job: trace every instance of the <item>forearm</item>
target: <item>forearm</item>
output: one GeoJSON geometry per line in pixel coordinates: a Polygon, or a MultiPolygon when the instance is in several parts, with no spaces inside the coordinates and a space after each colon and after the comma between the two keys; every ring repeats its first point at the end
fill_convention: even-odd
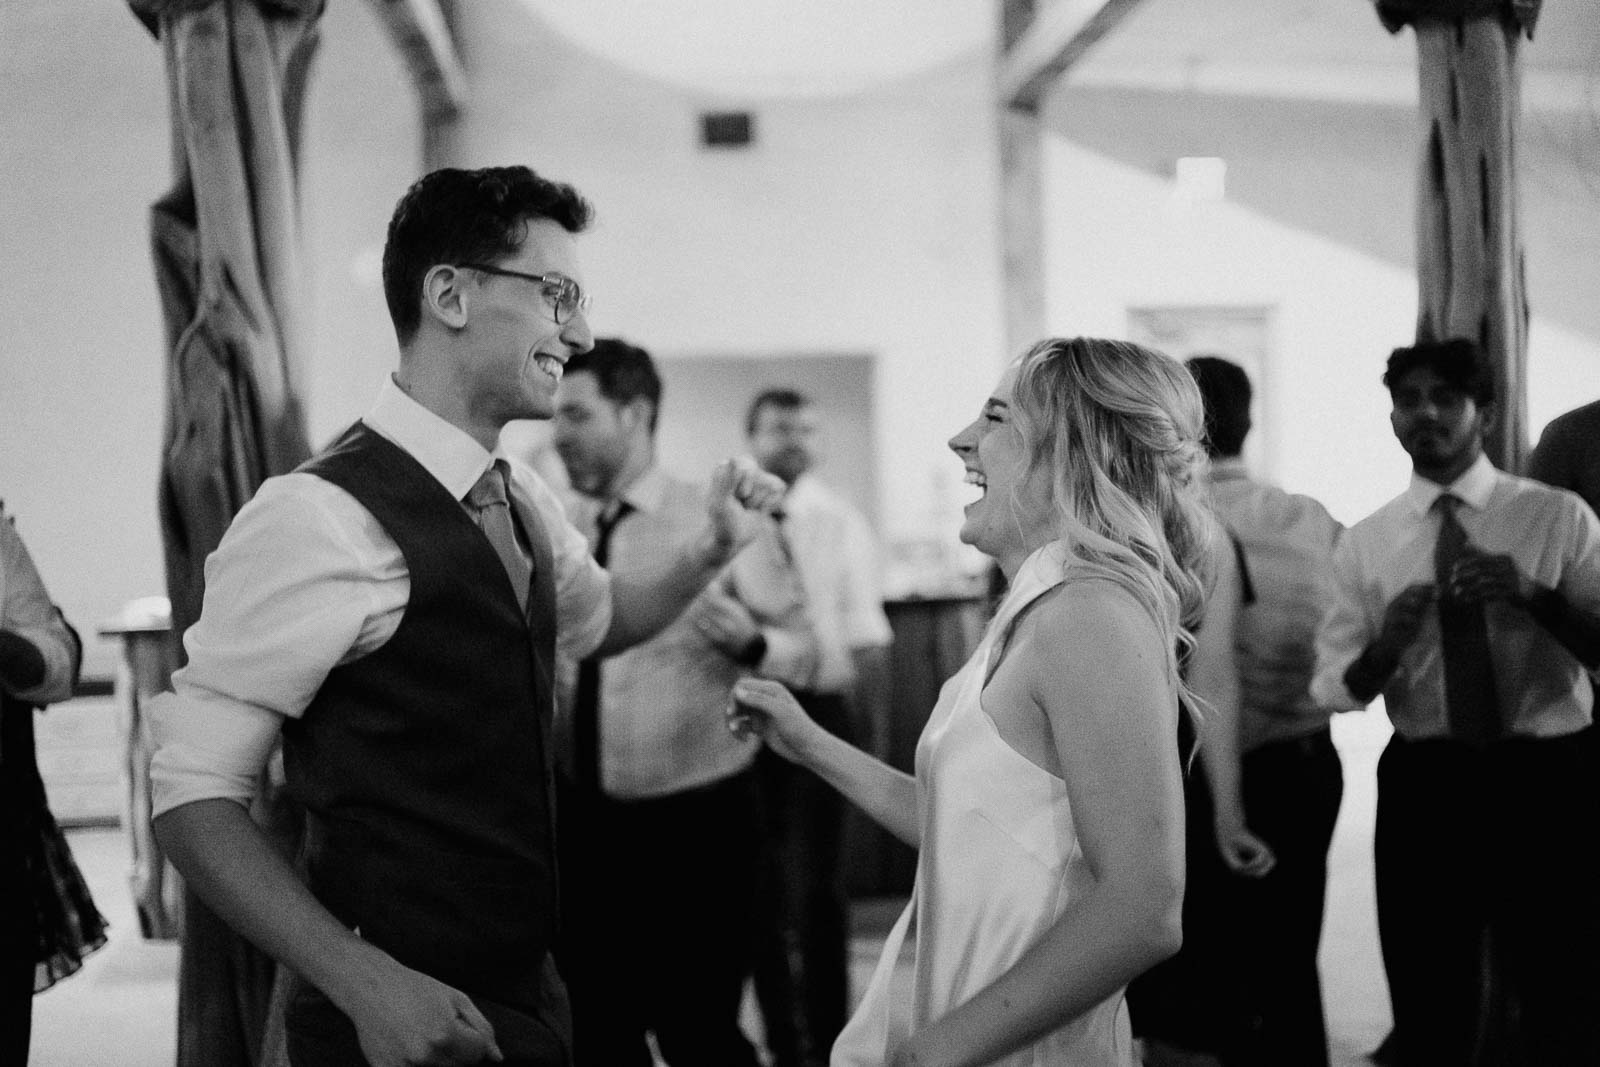
{"type": "Polygon", "coordinates": [[[1241,758],[1236,723],[1220,724],[1215,717],[1206,724],[1198,762],[1204,776],[1213,807],[1213,820],[1217,831],[1243,828],[1246,824],[1242,792],[1241,758]]]}
{"type": "Polygon", "coordinates": [[[917,1053],[894,1063],[947,1067],[975,1067],[993,1062],[1040,1039],[1087,1012],[1155,964],[1175,953],[1180,945],[1181,886],[1175,883],[1129,881],[1125,884],[1099,883],[1062,917],[1012,967],[985,988],[911,1039],[917,1053]]]}
{"type": "Polygon", "coordinates": [[[348,1014],[357,998],[377,987],[388,957],[347,930],[310,892],[241,806],[230,800],[214,799],[191,802],[158,816],[153,827],[163,850],[197,893],[232,928],[321,990],[333,1003],[348,1014]]]}
{"type": "Polygon", "coordinates": [[[1200,761],[1213,806],[1216,827],[1242,828],[1245,823],[1241,784],[1240,718],[1241,698],[1235,663],[1231,654],[1219,657],[1207,654],[1207,644],[1203,633],[1193,664],[1193,682],[1196,692],[1207,703],[1201,718],[1200,761]]]}
{"type": "Polygon", "coordinates": [[[1525,605],[1530,616],[1560,643],[1590,672],[1600,668],[1600,620],[1577,610],[1558,590],[1539,588],[1527,599],[1525,605]]]}
{"type": "Polygon", "coordinates": [[[913,848],[920,846],[920,824],[915,779],[819,727],[797,760],[800,764],[815,773],[890,833],[913,848]]]}
{"type": "Polygon", "coordinates": [[[45,680],[46,664],[44,657],[33,643],[9,630],[0,631],[0,687],[11,694],[36,688],[45,680]]]}
{"type": "Polygon", "coordinates": [[[653,566],[636,568],[620,573],[612,571],[611,593],[613,606],[611,624],[595,655],[606,656],[622,651],[653,636],[674,620],[720,571],[727,564],[732,546],[720,543],[707,534],[692,540],[670,558],[653,566]]]}
{"type": "Polygon", "coordinates": [[[0,632],[0,688],[25,702],[42,706],[68,700],[71,696],[78,672],[80,649],[72,632],[53,605],[47,605],[48,616],[35,620],[7,620],[6,628],[0,632]]]}

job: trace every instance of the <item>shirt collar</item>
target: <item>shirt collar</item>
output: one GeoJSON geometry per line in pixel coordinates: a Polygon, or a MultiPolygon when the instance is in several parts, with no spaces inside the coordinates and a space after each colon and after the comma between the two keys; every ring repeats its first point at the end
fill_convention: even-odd
{"type": "MultiPolygon", "coordinates": [[[[658,464],[653,463],[624,490],[619,498],[637,511],[648,514],[659,512],[663,507],[667,486],[666,476],[658,464]]],[[[609,505],[601,511],[611,510],[609,505]]]]}
{"type": "Polygon", "coordinates": [[[784,513],[790,515],[801,513],[816,507],[821,503],[824,493],[820,483],[808,474],[802,473],[786,491],[781,507],[784,513]]]}
{"type": "Polygon", "coordinates": [[[469,435],[420,404],[401,389],[391,376],[384,384],[375,403],[363,418],[367,424],[407,452],[456,499],[463,499],[495,458],[469,435]]]}
{"type": "Polygon", "coordinates": [[[1405,494],[1412,508],[1421,515],[1427,513],[1439,497],[1447,492],[1457,497],[1473,510],[1481,510],[1487,506],[1495,485],[1497,472],[1487,455],[1481,453],[1472,465],[1448,486],[1442,486],[1413,472],[1410,483],[1405,494]]]}
{"type": "Polygon", "coordinates": [[[1209,476],[1212,481],[1242,480],[1249,477],[1244,460],[1240,457],[1223,457],[1219,456],[1211,459],[1209,476]]]}

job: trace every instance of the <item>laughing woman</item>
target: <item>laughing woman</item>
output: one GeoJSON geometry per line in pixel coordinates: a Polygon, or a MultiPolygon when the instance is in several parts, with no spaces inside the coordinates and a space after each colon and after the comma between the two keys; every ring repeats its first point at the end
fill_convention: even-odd
{"type": "Polygon", "coordinates": [[[862,1004],[832,1051],[832,1067],[1067,1067],[1130,1067],[1136,1062],[1123,995],[1128,981],[1178,948],[1184,871],[1178,711],[1186,695],[1175,660],[1201,605],[1210,526],[1196,489],[1203,412],[1195,384],[1180,363],[1133,344],[1093,339],[1043,341],[1004,373],[976,420],[949,442],[982,495],[967,508],[961,538],[996,559],[1010,587],[974,656],[945,686],[918,744],[914,778],[889,767],[811,723],[781,685],[751,678],[738,683],[729,726],[757,731],[775,751],[821,776],[920,854],[912,900],[892,932],[862,1004]],[[907,938],[915,941],[914,967],[895,967],[907,938]]]}

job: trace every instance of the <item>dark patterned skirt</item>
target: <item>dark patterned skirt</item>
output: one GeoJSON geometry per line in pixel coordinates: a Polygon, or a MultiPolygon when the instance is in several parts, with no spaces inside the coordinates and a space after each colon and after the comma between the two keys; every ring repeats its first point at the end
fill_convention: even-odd
{"type": "Polygon", "coordinates": [[[0,836],[0,867],[6,871],[6,880],[18,879],[24,892],[8,895],[7,907],[31,909],[36,943],[34,993],[41,992],[80,969],[84,958],[106,943],[106,922],[97,909],[60,828],[51,813],[35,759],[32,708],[10,699],[0,699],[0,801],[7,824],[0,836]]]}
{"type": "Polygon", "coordinates": [[[27,861],[36,919],[37,949],[34,990],[37,994],[80,969],[85,958],[106,943],[106,922],[97,909],[71,853],[68,842],[44,802],[41,783],[35,842],[27,861]]]}

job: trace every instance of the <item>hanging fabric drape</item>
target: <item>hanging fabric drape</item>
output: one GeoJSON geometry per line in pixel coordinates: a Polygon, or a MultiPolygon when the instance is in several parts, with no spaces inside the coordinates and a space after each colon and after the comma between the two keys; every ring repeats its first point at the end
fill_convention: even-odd
{"type": "MultiPolygon", "coordinates": [[[[301,107],[324,0],[129,0],[132,10],[161,42],[166,61],[173,136],[174,188],[152,207],[152,243],[168,343],[166,419],[159,498],[174,640],[197,619],[203,595],[203,565],[236,513],[268,476],[289,471],[309,454],[299,390],[307,357],[306,312],[298,254],[296,175],[301,107]]],[[[281,1025],[268,1026],[276,970],[271,960],[233,932],[191,894],[185,894],[179,990],[179,1067],[242,1067],[283,1062],[281,1025]]],[[[297,824],[272,782],[265,782],[254,814],[282,848],[291,848],[297,824]]]]}

